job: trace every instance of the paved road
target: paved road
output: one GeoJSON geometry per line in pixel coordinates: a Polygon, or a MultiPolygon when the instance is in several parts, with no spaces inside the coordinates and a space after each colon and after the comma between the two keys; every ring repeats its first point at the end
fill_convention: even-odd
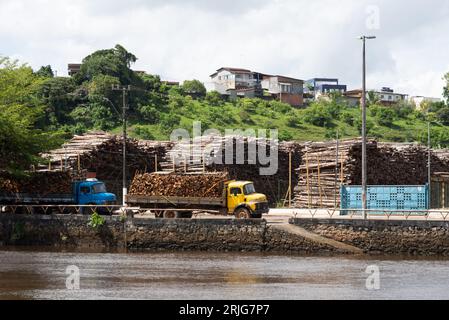
{"type": "MultiPolygon", "coordinates": [[[[288,220],[293,217],[302,218],[335,219],[362,219],[362,216],[356,216],[340,215],[339,210],[327,209],[271,209],[269,213],[264,215],[263,218],[270,224],[279,225],[288,224],[288,220]]],[[[438,221],[445,220],[449,221],[449,210],[441,210],[439,211],[431,211],[428,217],[424,216],[413,216],[407,217],[403,215],[392,215],[388,217],[385,215],[371,215],[368,219],[377,220],[383,220],[387,219],[392,220],[427,220],[438,221]]],[[[204,213],[200,213],[194,216],[195,219],[233,219],[233,216],[223,216],[204,213]]],[[[136,218],[154,218],[154,214],[148,212],[144,214],[135,215],[136,218]]]]}

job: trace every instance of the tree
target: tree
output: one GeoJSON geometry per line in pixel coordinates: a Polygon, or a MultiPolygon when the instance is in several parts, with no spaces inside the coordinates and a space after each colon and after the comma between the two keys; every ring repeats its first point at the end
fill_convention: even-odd
{"type": "Polygon", "coordinates": [[[373,92],[372,90],[367,92],[367,104],[368,108],[369,106],[378,104],[380,101],[379,95],[374,91],[373,92]]]}
{"type": "Polygon", "coordinates": [[[108,75],[119,79],[121,84],[128,85],[135,83],[138,79],[138,78],[134,71],[130,69],[131,64],[135,62],[138,59],[131,53],[130,53],[120,45],[117,45],[112,49],[99,50],[84,58],[81,65],[80,72],[75,75],[75,79],[79,85],[86,81],[91,81],[95,76],[102,75],[108,75]]]}
{"type": "Polygon", "coordinates": [[[38,96],[39,98],[45,106],[45,112],[46,124],[54,126],[68,124],[70,121],[69,113],[83,100],[83,97],[76,94],[77,87],[72,78],[59,77],[57,78],[47,78],[40,86],[38,90],[38,96]]]}
{"type": "Polygon", "coordinates": [[[28,66],[6,58],[0,58],[0,165],[0,169],[14,172],[28,169],[31,164],[37,164],[40,158],[39,153],[57,145],[61,142],[57,133],[47,132],[39,128],[39,123],[44,116],[45,107],[42,105],[37,97],[37,90],[42,83],[42,78],[33,73],[32,69],[28,66]]]}
{"type": "Polygon", "coordinates": [[[186,94],[196,96],[194,97],[199,97],[204,98],[206,95],[206,89],[203,83],[198,80],[187,80],[183,83],[182,87],[185,93],[186,94]]]}
{"type": "Polygon", "coordinates": [[[37,76],[45,78],[52,78],[54,77],[54,73],[50,65],[46,65],[48,66],[42,66],[36,73],[37,76]]]}
{"type": "Polygon", "coordinates": [[[443,79],[445,82],[445,87],[443,89],[443,95],[446,99],[446,103],[449,104],[449,71],[448,74],[447,72],[443,78],[443,79]]]}

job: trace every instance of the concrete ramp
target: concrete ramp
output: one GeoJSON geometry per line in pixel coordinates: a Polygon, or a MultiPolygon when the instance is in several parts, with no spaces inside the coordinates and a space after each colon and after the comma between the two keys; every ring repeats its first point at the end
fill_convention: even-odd
{"type": "Polygon", "coordinates": [[[288,233],[300,236],[313,242],[327,245],[346,252],[357,254],[364,254],[363,250],[354,246],[350,245],[331,239],[321,236],[315,233],[309,231],[301,227],[289,224],[283,224],[277,225],[273,224],[271,227],[288,233]]]}

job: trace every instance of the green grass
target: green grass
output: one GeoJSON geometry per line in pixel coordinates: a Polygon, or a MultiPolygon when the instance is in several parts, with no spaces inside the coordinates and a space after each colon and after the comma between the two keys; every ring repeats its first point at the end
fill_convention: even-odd
{"type": "MultiPolygon", "coordinates": [[[[244,99],[244,102],[230,103],[225,103],[221,106],[211,106],[201,101],[189,101],[187,106],[176,109],[171,109],[170,114],[178,114],[181,119],[180,123],[172,128],[181,127],[190,131],[194,121],[201,121],[204,127],[219,129],[223,134],[225,129],[279,129],[280,140],[315,141],[319,141],[332,139],[338,130],[340,138],[353,138],[361,135],[355,124],[350,125],[336,117],[332,118],[331,123],[325,126],[318,126],[306,122],[304,118],[307,109],[298,109],[283,105],[278,106],[255,99],[244,99]],[[246,115],[249,119],[241,119],[246,115]]],[[[379,120],[368,112],[367,121],[373,125],[368,134],[382,141],[401,142],[425,142],[427,138],[427,122],[417,118],[415,112],[403,118],[396,117],[390,126],[379,125],[379,120]]],[[[163,140],[169,140],[170,130],[164,130],[160,123],[148,124],[138,119],[132,119],[129,125],[129,136],[136,138],[163,140]]],[[[355,118],[361,118],[361,113],[359,108],[344,107],[342,111],[349,113],[355,118]]],[[[433,122],[433,131],[441,135],[442,131],[449,132],[448,128],[433,122]]],[[[120,135],[122,129],[120,126],[111,131],[120,135]]]]}

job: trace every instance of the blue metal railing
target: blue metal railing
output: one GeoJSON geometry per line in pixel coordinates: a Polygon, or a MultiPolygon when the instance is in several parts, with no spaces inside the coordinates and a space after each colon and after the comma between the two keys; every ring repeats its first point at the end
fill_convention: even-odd
{"type": "MultiPolygon", "coordinates": [[[[385,210],[404,210],[408,211],[413,210],[417,210],[417,212],[429,209],[429,190],[428,185],[422,185],[418,186],[367,186],[367,207],[371,212],[371,214],[375,213],[374,209],[385,210]]],[[[347,210],[358,210],[362,209],[362,186],[341,186],[340,192],[342,214],[347,214],[347,210]]]]}

